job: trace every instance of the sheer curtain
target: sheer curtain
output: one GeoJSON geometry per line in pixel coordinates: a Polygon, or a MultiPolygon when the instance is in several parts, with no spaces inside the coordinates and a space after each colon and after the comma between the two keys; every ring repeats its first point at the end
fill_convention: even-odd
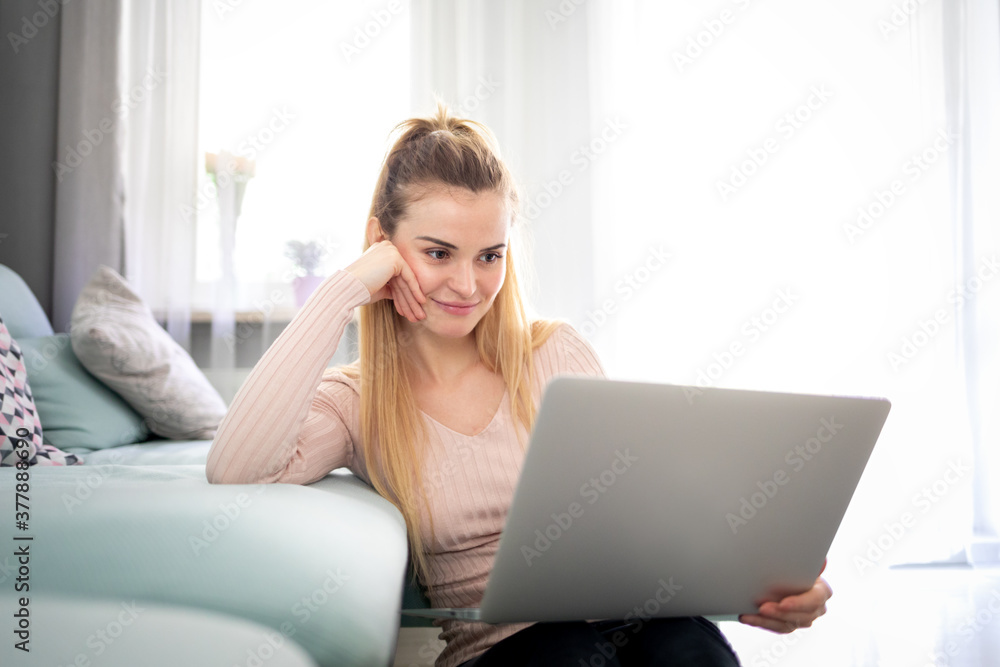
{"type": "Polygon", "coordinates": [[[125,187],[125,274],[179,343],[189,350],[224,397],[232,395],[242,378],[297,309],[292,287],[295,268],[284,252],[288,240],[313,241],[324,251],[323,276],[359,255],[368,203],[390,128],[409,114],[409,71],[403,66],[409,50],[409,7],[403,2],[388,10],[379,2],[336,4],[318,0],[296,0],[275,6],[193,0],[142,3],[122,0],[120,89],[140,94],[125,115],[123,155],[125,187]],[[225,174],[231,156],[254,177],[246,183],[246,173],[225,174]]]}
{"type": "MultiPolygon", "coordinates": [[[[966,401],[969,368],[988,369],[982,315],[971,347],[967,309],[958,307],[954,292],[978,269],[954,213],[965,195],[952,189],[964,134],[947,109],[957,90],[970,90],[968,81],[946,88],[945,64],[950,44],[941,31],[951,3],[920,5],[919,11],[898,17],[891,2],[730,2],[716,7],[636,0],[617,2],[559,3],[413,2],[416,105],[427,106],[431,90],[459,104],[483,77],[499,81],[496,91],[468,114],[493,126],[523,187],[525,232],[533,239],[537,311],[568,318],[594,343],[612,377],[691,384],[890,397],[894,407],[831,555],[831,572],[858,581],[894,562],[966,561],[973,522],[973,464],[987,463],[981,444],[973,456],[974,430],[985,432],[987,386],[966,401]]],[[[991,253],[980,219],[977,258],[991,253]]],[[[977,508],[991,502],[980,483],[977,508]]]]}
{"type": "Polygon", "coordinates": [[[1000,112],[1000,4],[993,0],[963,0],[948,4],[944,19],[945,71],[949,120],[960,137],[951,161],[953,214],[959,243],[956,279],[962,306],[959,317],[960,349],[976,465],[973,502],[974,536],[970,557],[974,563],[995,563],[1000,560],[1000,438],[1000,286],[995,279],[1000,271],[1000,144],[1000,132],[995,125],[1000,112]]]}
{"type": "Polygon", "coordinates": [[[945,88],[942,22],[954,5],[929,3],[905,17],[895,16],[892,3],[830,2],[804,4],[781,0],[767,3],[732,2],[724,11],[641,2],[592,5],[590,19],[597,43],[596,103],[627,114],[632,129],[594,165],[594,225],[606,262],[595,266],[598,288],[592,313],[593,339],[618,375],[642,379],[734,387],[887,396],[894,407],[830,556],[833,576],[859,581],[891,563],[966,561],[972,525],[973,466],[985,471],[983,457],[974,454],[970,412],[983,416],[965,396],[968,363],[985,370],[985,359],[969,347],[963,324],[969,315],[955,300],[965,275],[982,268],[983,247],[972,264],[953,206],[965,196],[951,189],[964,132],[946,112],[954,91],[945,88]],[[672,257],[661,270],[647,271],[652,246],[662,246],[672,257]],[[631,279],[632,292],[614,288],[631,279]]]}
{"type": "Polygon", "coordinates": [[[535,277],[531,301],[540,315],[576,319],[584,313],[594,288],[594,235],[589,193],[593,187],[591,172],[580,168],[581,148],[591,140],[594,125],[605,121],[593,117],[588,98],[592,79],[588,63],[591,36],[582,6],[577,17],[553,30],[538,2],[517,0],[500,3],[481,0],[415,0],[411,2],[412,22],[413,113],[430,114],[436,96],[448,103],[454,112],[485,123],[496,133],[504,156],[519,183],[523,204],[523,222],[511,236],[528,241],[518,262],[522,271],[535,277]]]}
{"type": "MultiPolygon", "coordinates": [[[[203,2],[199,137],[199,180],[196,210],[197,242],[192,302],[195,310],[211,314],[211,340],[200,349],[198,357],[212,381],[225,386],[224,396],[235,391],[249,368],[294,315],[299,305],[292,287],[299,270],[285,253],[290,241],[311,242],[324,253],[316,274],[321,278],[353,261],[361,252],[364,224],[386,139],[394,124],[410,115],[408,2],[331,3],[321,0],[292,0],[278,4],[203,2]],[[254,175],[248,182],[212,176],[205,171],[204,155],[231,155],[254,175]]],[[[335,363],[350,361],[352,340],[350,328],[335,363]]]]}
{"type": "Polygon", "coordinates": [[[182,345],[190,349],[191,288],[195,247],[195,228],[190,213],[196,203],[199,36],[201,0],[123,0],[119,81],[127,103],[123,124],[122,167],[124,186],[124,275],[150,307],[165,320],[167,331],[182,345]]]}

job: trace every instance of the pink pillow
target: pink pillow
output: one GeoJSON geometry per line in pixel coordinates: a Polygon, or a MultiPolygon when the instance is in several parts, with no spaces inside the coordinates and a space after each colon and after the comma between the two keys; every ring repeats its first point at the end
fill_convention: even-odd
{"type": "Polygon", "coordinates": [[[75,455],[64,452],[42,442],[42,429],[28,381],[24,359],[19,347],[0,317],[0,416],[0,466],[14,466],[23,459],[28,465],[75,465],[83,461],[75,455]]]}

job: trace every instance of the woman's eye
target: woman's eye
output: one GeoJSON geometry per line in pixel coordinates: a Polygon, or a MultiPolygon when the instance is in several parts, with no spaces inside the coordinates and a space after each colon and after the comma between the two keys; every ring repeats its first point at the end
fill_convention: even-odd
{"type": "MultiPolygon", "coordinates": [[[[438,249],[425,251],[433,260],[442,260],[446,258],[448,254],[446,250],[438,249]],[[439,256],[438,253],[442,253],[439,256]]],[[[488,252],[490,253],[485,253],[481,256],[487,264],[491,264],[495,263],[504,257],[496,252],[488,252]]]]}

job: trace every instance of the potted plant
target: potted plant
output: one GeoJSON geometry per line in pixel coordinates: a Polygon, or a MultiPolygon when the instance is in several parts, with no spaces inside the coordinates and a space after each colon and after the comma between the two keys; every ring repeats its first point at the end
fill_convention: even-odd
{"type": "Polygon", "coordinates": [[[325,277],[315,274],[326,255],[326,251],[321,244],[315,241],[301,242],[294,239],[286,243],[285,256],[293,260],[298,274],[292,281],[297,306],[301,307],[325,277]]]}

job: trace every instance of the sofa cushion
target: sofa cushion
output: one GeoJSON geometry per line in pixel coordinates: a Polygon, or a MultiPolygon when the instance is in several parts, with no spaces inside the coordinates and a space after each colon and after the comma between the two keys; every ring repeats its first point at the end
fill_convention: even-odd
{"type": "Polygon", "coordinates": [[[60,448],[82,447],[94,450],[146,441],[151,433],[143,418],[119,396],[87,371],[80,363],[73,352],[68,333],[34,338],[23,338],[19,340],[30,379],[36,408],[44,427],[43,441],[60,448]]]}
{"type": "Polygon", "coordinates": [[[55,447],[44,443],[42,425],[36,409],[28,378],[23,356],[16,341],[12,337],[0,317],[0,404],[0,466],[14,466],[22,460],[29,465],[72,465],[82,462],[78,456],[65,453],[55,447]]]}
{"type": "Polygon", "coordinates": [[[15,271],[0,263],[0,313],[5,319],[10,335],[16,339],[48,335],[52,334],[53,330],[41,306],[24,280],[15,271]]]}
{"type": "Polygon", "coordinates": [[[185,439],[211,439],[226,412],[224,401],[184,349],[158,324],[149,308],[118,273],[109,267],[101,265],[81,292],[71,316],[71,340],[73,351],[84,367],[123,397],[146,421],[153,432],[166,438],[185,439]]]}

